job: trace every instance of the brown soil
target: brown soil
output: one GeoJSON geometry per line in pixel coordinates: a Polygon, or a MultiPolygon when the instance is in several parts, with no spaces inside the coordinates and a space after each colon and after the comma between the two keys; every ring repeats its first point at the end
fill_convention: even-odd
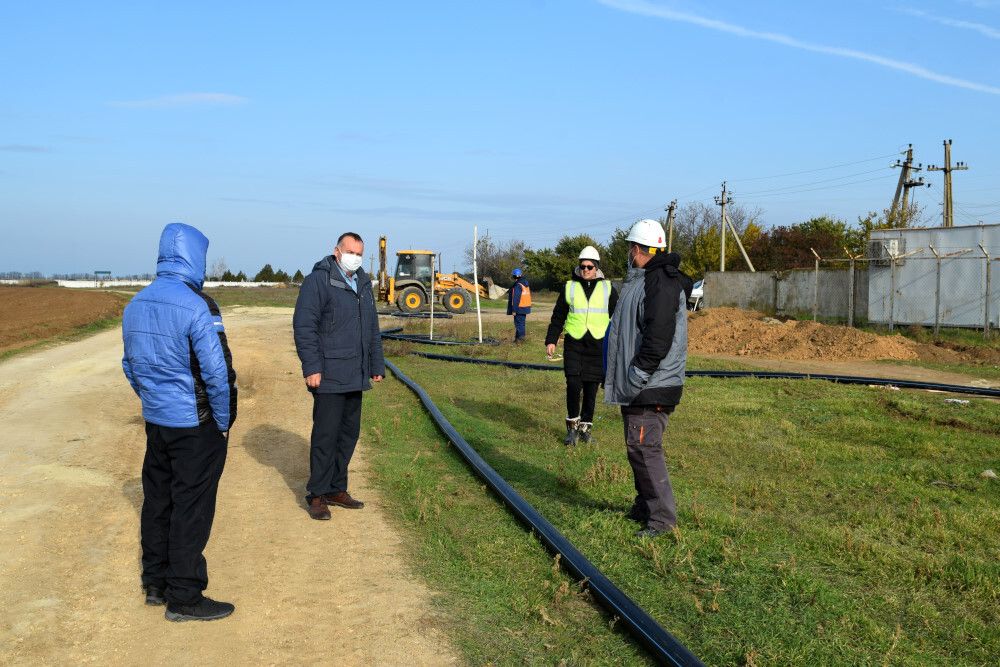
{"type": "Polygon", "coordinates": [[[842,326],[833,326],[807,321],[790,320],[782,323],[758,312],[733,308],[713,308],[692,314],[690,318],[689,349],[692,354],[707,355],[723,355],[792,360],[917,360],[943,363],[993,365],[1000,364],[1000,348],[964,346],[952,343],[920,343],[899,334],[880,335],[842,326]]]}
{"type": "Polygon", "coordinates": [[[145,607],[139,586],[139,517],[144,436],[138,401],[121,375],[121,332],[111,330],[77,342],[13,358],[0,364],[0,629],[0,664],[55,664],[362,665],[450,665],[460,660],[441,631],[446,621],[433,612],[432,593],[406,568],[400,537],[380,511],[381,499],[367,481],[366,443],[363,438],[351,466],[351,492],[368,503],[362,511],[334,509],[332,521],[311,521],[301,500],[307,476],[311,403],[303,386],[291,336],[291,309],[239,308],[224,312],[241,388],[240,416],[233,429],[212,535],[206,553],[210,577],[208,595],[237,604],[234,616],[217,622],[176,624],[163,620],[163,607],[145,607]]]}
{"type": "Polygon", "coordinates": [[[914,360],[919,358],[918,344],[900,335],[882,336],[843,326],[829,326],[809,321],[793,321],[781,322],[771,319],[765,322],[765,316],[757,312],[731,308],[712,308],[693,314],[690,319],[689,352],[693,354],[719,354],[790,359],[823,359],[827,360],[864,359],[914,360]]]}
{"type": "Polygon", "coordinates": [[[62,335],[97,321],[120,316],[127,300],[120,295],[106,292],[77,290],[65,288],[51,287],[39,288],[2,286],[0,290],[0,312],[4,313],[0,321],[0,352],[27,346],[37,341],[62,335]]]}

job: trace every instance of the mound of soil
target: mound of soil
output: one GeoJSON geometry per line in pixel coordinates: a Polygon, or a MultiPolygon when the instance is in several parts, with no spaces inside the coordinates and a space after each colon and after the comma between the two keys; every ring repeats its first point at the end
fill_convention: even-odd
{"type": "Polygon", "coordinates": [[[843,326],[830,326],[809,321],[779,321],[757,312],[732,308],[712,308],[692,314],[689,321],[689,351],[693,354],[717,354],[801,360],[810,359],[843,360],[912,360],[920,358],[920,345],[900,335],[882,336],[843,326]]]}
{"type": "Polygon", "coordinates": [[[27,346],[38,341],[68,333],[95,322],[120,316],[126,302],[122,296],[106,292],[46,287],[0,287],[0,352],[27,346]]]}

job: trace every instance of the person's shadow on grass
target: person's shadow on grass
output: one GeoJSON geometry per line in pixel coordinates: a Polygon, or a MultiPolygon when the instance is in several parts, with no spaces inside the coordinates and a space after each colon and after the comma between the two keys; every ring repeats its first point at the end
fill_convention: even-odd
{"type": "Polygon", "coordinates": [[[296,501],[301,507],[305,508],[306,483],[309,477],[310,446],[308,441],[300,435],[269,424],[264,424],[253,428],[241,441],[242,447],[261,464],[272,467],[280,473],[296,501]]]}
{"type": "MultiPolygon", "coordinates": [[[[523,492],[528,491],[539,496],[552,498],[580,507],[623,514],[631,505],[626,501],[616,503],[607,499],[595,499],[580,490],[578,481],[502,452],[491,440],[474,433],[463,433],[468,443],[502,476],[513,486],[523,492]]],[[[516,432],[525,433],[542,433],[554,442],[561,440],[562,433],[519,406],[505,403],[499,406],[496,402],[462,398],[453,401],[455,406],[468,414],[480,419],[502,422],[516,432]]],[[[564,455],[563,446],[559,445],[558,455],[564,455]]]]}

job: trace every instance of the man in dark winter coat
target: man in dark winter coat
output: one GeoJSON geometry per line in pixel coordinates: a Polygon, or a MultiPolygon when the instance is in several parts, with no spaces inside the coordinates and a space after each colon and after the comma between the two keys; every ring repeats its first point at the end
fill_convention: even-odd
{"type": "Polygon", "coordinates": [[[629,268],[608,334],[608,362],[605,381],[605,399],[607,403],[621,406],[629,462],[633,472],[637,495],[628,516],[647,525],[638,535],[650,537],[672,530],[676,523],[676,507],[662,448],[662,442],[669,416],[680,402],[683,389],[687,351],[687,320],[685,282],[671,256],[660,252],[665,245],[662,227],[655,220],[640,220],[629,231],[629,268]]]}
{"type": "Polygon", "coordinates": [[[520,268],[515,268],[512,272],[512,277],[515,281],[508,293],[507,315],[513,315],[515,330],[514,343],[523,343],[526,339],[526,317],[531,311],[531,291],[527,280],[520,268]]]}
{"type": "Polygon", "coordinates": [[[595,247],[588,246],[580,253],[578,265],[560,293],[552,314],[545,341],[547,355],[552,356],[560,336],[564,331],[564,372],[566,377],[567,431],[564,444],[575,445],[578,439],[585,443],[591,442],[597,389],[604,378],[603,341],[618,298],[617,291],[599,269],[600,257],[595,247]]]}
{"type": "Polygon", "coordinates": [[[208,239],[194,227],[173,222],[165,227],[160,238],[156,280],[133,297],[124,312],[122,326],[124,347],[123,370],[132,388],[141,397],[147,444],[142,473],[144,499],[141,514],[142,577],[147,605],[166,605],[165,618],[175,621],[220,619],[234,612],[233,604],[211,600],[201,594],[207,586],[207,566],[203,553],[213,524],[218,486],[226,458],[229,431],[235,420],[237,408],[236,378],[219,308],[215,302],[201,291],[205,276],[208,239]]]}
{"type": "Polygon", "coordinates": [[[306,500],[311,519],[330,520],[329,505],[358,510],[364,505],[348,493],[348,467],[360,433],[362,392],[371,388],[371,381],[380,382],[385,372],[380,333],[371,279],[361,267],[364,247],[360,236],[350,232],[340,236],[333,254],[317,262],[301,286],[293,317],[294,338],[307,388],[313,395],[313,423],[310,452],[310,472],[306,500]]]}

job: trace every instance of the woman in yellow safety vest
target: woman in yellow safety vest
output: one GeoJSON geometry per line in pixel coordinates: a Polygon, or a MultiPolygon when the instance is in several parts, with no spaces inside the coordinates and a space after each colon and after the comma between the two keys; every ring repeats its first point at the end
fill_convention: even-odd
{"type": "Polygon", "coordinates": [[[593,247],[588,245],[579,255],[578,265],[559,296],[552,314],[545,341],[547,354],[552,356],[561,333],[565,332],[564,345],[564,370],[566,378],[566,398],[567,408],[565,445],[574,445],[579,441],[591,443],[594,412],[598,387],[604,378],[603,357],[603,341],[618,298],[617,291],[601,272],[599,252],[593,247]]]}

